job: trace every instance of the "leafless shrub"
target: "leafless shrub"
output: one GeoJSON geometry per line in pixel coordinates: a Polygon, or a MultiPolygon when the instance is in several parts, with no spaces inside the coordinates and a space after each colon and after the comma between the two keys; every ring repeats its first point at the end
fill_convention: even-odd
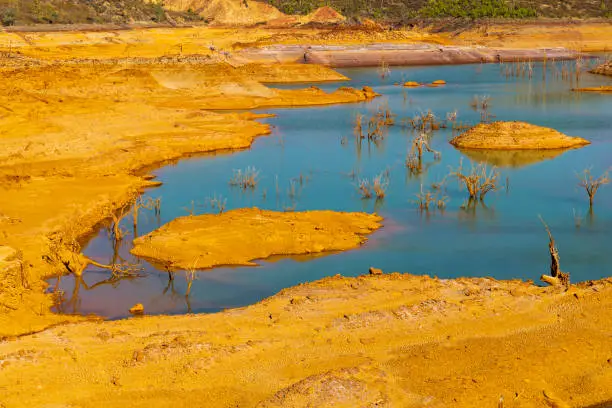
{"type": "Polygon", "coordinates": [[[215,211],[219,214],[221,214],[225,211],[227,203],[227,198],[225,198],[221,195],[217,196],[218,195],[214,194],[213,197],[208,199],[208,203],[210,206],[211,210],[215,211]]]}
{"type": "Polygon", "coordinates": [[[186,290],[185,297],[189,297],[192,286],[194,280],[197,279],[197,265],[199,260],[198,256],[193,262],[191,266],[185,270],[185,276],[187,284],[187,288],[186,290]]]}
{"type": "Polygon", "coordinates": [[[382,62],[381,60],[381,65],[379,67],[379,71],[378,69],[379,75],[383,80],[390,76],[391,72],[390,67],[389,69],[389,64],[387,63],[383,60],[382,62]]]}
{"type": "Polygon", "coordinates": [[[405,162],[406,167],[407,167],[412,175],[420,174],[423,170],[423,157],[425,151],[433,154],[435,160],[439,160],[441,157],[441,153],[431,148],[429,144],[429,134],[422,132],[412,140],[410,150],[407,154],[405,162]]]}
{"type": "Polygon", "coordinates": [[[406,166],[409,170],[411,175],[416,175],[421,173],[423,168],[421,159],[419,159],[415,153],[409,152],[407,155],[405,163],[406,166]]]}
{"type": "Polygon", "coordinates": [[[475,95],[471,101],[470,106],[476,111],[480,113],[481,119],[481,123],[489,123],[491,119],[496,117],[489,112],[491,102],[491,98],[486,95],[479,96],[475,95]]]}
{"type": "Polygon", "coordinates": [[[248,167],[243,170],[239,169],[235,170],[233,175],[229,182],[231,186],[235,186],[239,187],[244,190],[249,189],[255,189],[258,183],[259,171],[254,168],[256,167],[248,167]]]}
{"type": "Polygon", "coordinates": [[[435,160],[441,159],[441,153],[431,148],[429,144],[429,135],[425,133],[420,133],[419,136],[415,137],[412,142],[411,149],[410,153],[416,155],[419,160],[421,160],[423,155],[424,151],[426,151],[433,154],[435,160]]]}
{"type": "Polygon", "coordinates": [[[364,179],[359,179],[358,184],[358,190],[360,194],[363,199],[368,199],[372,197],[373,195],[372,188],[370,184],[370,181],[366,178],[364,179]]]}
{"type": "Polygon", "coordinates": [[[448,200],[447,196],[441,194],[440,190],[434,192],[430,190],[424,191],[422,183],[421,185],[420,192],[416,194],[416,200],[411,201],[417,205],[420,211],[428,211],[435,206],[440,210],[444,209],[448,200]]]}
{"type": "Polygon", "coordinates": [[[373,182],[366,178],[358,180],[358,191],[363,199],[367,199],[371,198],[375,196],[379,200],[384,198],[389,184],[389,172],[388,170],[374,177],[373,182]]]}
{"type": "Polygon", "coordinates": [[[402,119],[402,125],[405,127],[420,131],[424,133],[433,131],[448,127],[448,124],[444,121],[439,120],[434,113],[430,110],[425,112],[421,111],[411,118],[406,118],[402,119]]]}
{"type": "Polygon", "coordinates": [[[579,186],[584,188],[589,198],[589,205],[592,210],[593,205],[594,197],[597,192],[601,186],[608,184],[610,182],[608,174],[609,172],[608,170],[603,173],[599,178],[594,178],[592,174],[590,169],[586,169],[581,173],[576,175],[579,179],[579,186]]]}
{"type": "MultiPolygon", "coordinates": [[[[186,211],[190,217],[196,215],[196,207],[196,203],[195,200],[191,200],[190,205],[189,207],[182,207],[182,209],[186,211]]],[[[200,205],[201,204],[197,204],[199,207],[200,205]]]]}
{"type": "MultiPolygon", "coordinates": [[[[110,264],[102,264],[89,258],[81,253],[81,246],[78,240],[79,234],[79,216],[75,216],[74,221],[66,223],[63,229],[47,236],[47,245],[48,251],[43,257],[44,260],[55,267],[61,268],[61,272],[67,272],[76,276],[80,277],[85,269],[90,265],[111,271],[112,277],[123,276],[137,276],[142,269],[140,265],[130,263],[117,257],[113,257],[113,262],[110,264]]],[[[125,232],[119,225],[120,221],[128,210],[126,208],[118,213],[112,212],[113,224],[111,228],[111,233],[114,237],[116,249],[119,242],[118,237],[122,238],[125,232]]]]}
{"type": "Polygon", "coordinates": [[[471,169],[466,173],[463,168],[463,160],[461,160],[458,168],[454,170],[451,169],[450,175],[456,177],[461,182],[468,192],[470,200],[478,199],[482,201],[488,192],[497,190],[500,173],[495,167],[488,169],[486,164],[482,163],[475,164],[471,162],[471,169]]]}
{"type": "Polygon", "coordinates": [[[394,118],[395,116],[388,107],[388,105],[378,106],[376,113],[367,120],[367,127],[365,135],[364,132],[364,116],[358,113],[356,115],[353,128],[356,143],[361,144],[361,140],[366,139],[373,142],[377,142],[384,139],[386,136],[389,126],[393,126],[395,122],[394,118]]]}
{"type": "Polygon", "coordinates": [[[135,238],[138,234],[137,233],[138,229],[139,215],[141,210],[153,210],[156,217],[159,217],[161,210],[161,198],[154,199],[150,197],[144,198],[140,194],[135,201],[132,208],[133,228],[135,238]]]}
{"type": "Polygon", "coordinates": [[[387,175],[383,174],[380,174],[374,178],[373,187],[377,199],[381,199],[385,197],[386,191],[388,187],[389,183],[389,179],[387,175]]]}

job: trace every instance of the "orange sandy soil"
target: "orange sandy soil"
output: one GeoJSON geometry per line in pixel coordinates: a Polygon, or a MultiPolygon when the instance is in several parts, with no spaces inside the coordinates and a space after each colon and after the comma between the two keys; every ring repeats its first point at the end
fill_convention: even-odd
{"type": "Polygon", "coordinates": [[[600,87],[595,87],[579,88],[573,89],[573,91],[578,92],[585,92],[606,93],[612,93],[612,86],[598,86],[600,87]]]}
{"type": "Polygon", "coordinates": [[[496,407],[503,396],[503,407],[583,407],[612,400],[612,363],[611,336],[612,280],[574,286],[566,293],[518,281],[501,282],[488,279],[442,280],[408,275],[392,274],[354,278],[333,277],[287,289],[253,306],[207,315],[135,318],[112,322],[90,322],[58,327],[0,344],[0,398],[5,406],[97,407],[102,406],[157,407],[424,407],[496,407]]]}
{"type": "MultiPolygon", "coordinates": [[[[370,91],[343,90],[327,95],[315,89],[274,91],[261,83],[344,79],[336,73],[323,67],[292,64],[262,65],[239,56],[243,47],[279,43],[348,43],[396,41],[467,41],[468,33],[452,39],[428,32],[313,30],[179,28],[108,32],[0,33],[0,295],[0,393],[0,406],[101,406],[347,406],[467,406],[495,406],[503,394],[505,407],[585,406],[612,399],[611,308],[612,282],[600,281],[561,293],[522,282],[498,282],[486,279],[444,281],[404,275],[328,279],[290,289],[250,307],[210,315],[138,318],[115,322],[83,322],[84,318],[51,314],[52,297],[44,294],[46,277],[63,270],[61,254],[80,251],[78,242],[116,209],[132,201],[139,191],[155,184],[138,171],[186,155],[219,150],[248,148],[254,139],[271,131],[251,113],[218,113],[206,109],[234,109],[364,101],[376,96],[370,91]],[[228,58],[219,49],[237,54],[228,58]],[[217,50],[207,49],[213,41],[217,50]]],[[[580,31],[580,48],[596,47],[606,36],[609,25],[545,26],[549,40],[533,41],[532,46],[570,43],[564,33],[580,31]]],[[[523,34],[508,32],[510,39],[523,34]]]]}
{"type": "Polygon", "coordinates": [[[411,29],[385,30],[368,28],[345,30],[338,28],[277,28],[264,26],[255,28],[227,27],[139,28],[117,31],[15,32],[0,31],[0,51],[19,52],[24,55],[51,60],[81,58],[106,59],[190,55],[195,54],[219,59],[219,50],[233,52],[231,60],[240,62],[239,51],[245,48],[279,44],[292,45],[351,45],[369,43],[414,43],[427,42],[447,45],[484,46],[495,48],[522,49],[561,47],[582,51],[609,51],[612,47],[609,40],[612,36],[612,23],[583,22],[571,24],[561,23],[489,24],[450,33],[433,33],[426,29],[411,29]],[[214,45],[214,52],[209,49],[209,45],[214,45]]]}
{"type": "Polygon", "coordinates": [[[442,35],[446,40],[457,45],[477,45],[495,48],[522,49],[545,48],[561,47],[584,52],[603,52],[612,50],[612,44],[610,40],[612,36],[612,24],[605,22],[583,22],[577,21],[570,24],[563,22],[546,21],[542,23],[530,23],[483,24],[477,27],[456,33],[442,35]]]}
{"type": "Polygon", "coordinates": [[[365,241],[365,235],[379,228],[382,218],[364,213],[348,213],[328,211],[286,212],[271,211],[254,209],[239,209],[215,215],[211,214],[178,218],[150,233],[134,240],[133,254],[161,263],[170,269],[203,269],[225,265],[255,265],[254,260],[267,258],[273,255],[298,255],[330,251],[340,251],[355,248],[365,241]]]}
{"type": "Polygon", "coordinates": [[[91,232],[92,227],[110,215],[113,210],[133,200],[138,192],[153,183],[137,173],[140,169],[187,155],[220,150],[249,148],[255,137],[269,134],[270,126],[256,122],[258,115],[247,113],[215,113],[204,109],[243,109],[267,106],[299,106],[366,101],[376,96],[371,90],[362,91],[344,88],[329,94],[315,88],[296,90],[273,90],[259,81],[285,82],[346,79],[325,67],[293,64],[274,65],[244,64],[236,68],[223,62],[208,64],[179,61],[163,64],[154,59],[138,63],[128,60],[117,63],[100,64],[80,63],[55,64],[10,56],[2,58],[12,64],[0,70],[0,187],[0,246],[12,247],[0,261],[0,336],[20,334],[45,328],[50,324],[75,318],[50,314],[51,298],[43,294],[44,278],[63,269],[52,248],[67,247],[78,252],[77,239],[91,232]]]}
{"type": "Polygon", "coordinates": [[[505,150],[534,150],[563,149],[581,147],[591,143],[587,140],[582,138],[567,136],[553,129],[534,125],[522,122],[500,122],[502,121],[488,124],[479,124],[460,135],[452,139],[450,143],[455,146],[462,149],[482,149],[505,150]]]}

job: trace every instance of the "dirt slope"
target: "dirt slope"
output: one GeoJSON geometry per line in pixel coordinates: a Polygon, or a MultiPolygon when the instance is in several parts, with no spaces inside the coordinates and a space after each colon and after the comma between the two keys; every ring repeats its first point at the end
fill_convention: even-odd
{"type": "Polygon", "coordinates": [[[166,0],[164,3],[165,7],[174,11],[184,11],[191,10],[203,17],[212,24],[223,25],[253,25],[284,17],[285,15],[274,7],[268,4],[251,0],[166,0]]]}

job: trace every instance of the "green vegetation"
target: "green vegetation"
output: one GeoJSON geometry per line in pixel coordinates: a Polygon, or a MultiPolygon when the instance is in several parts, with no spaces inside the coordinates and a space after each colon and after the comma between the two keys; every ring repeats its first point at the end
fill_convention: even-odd
{"type": "Polygon", "coordinates": [[[0,25],[5,26],[40,24],[80,24],[85,23],[110,24],[124,24],[132,21],[147,22],[165,22],[168,15],[177,22],[188,21],[203,21],[201,17],[194,12],[173,12],[165,10],[163,0],[148,1],[144,0],[0,0],[0,25]]]}
{"type": "Polygon", "coordinates": [[[14,9],[10,8],[6,8],[4,9],[0,9],[0,24],[3,26],[11,26],[15,24],[15,13],[14,9]]]}
{"type": "Polygon", "coordinates": [[[476,19],[487,18],[529,18],[536,17],[537,14],[535,9],[511,5],[504,0],[429,0],[425,7],[420,10],[419,14],[424,17],[436,18],[447,17],[476,19]]]}
{"type": "Polygon", "coordinates": [[[165,12],[164,7],[163,0],[160,0],[152,2],[154,15],[151,19],[156,22],[161,22],[165,20],[165,12]]]}
{"type": "Polygon", "coordinates": [[[349,18],[359,18],[364,17],[392,22],[409,22],[416,19],[426,19],[455,18],[464,20],[490,18],[504,19],[503,18],[515,19],[539,17],[556,18],[595,18],[610,17],[612,13],[612,0],[262,0],[289,14],[306,14],[322,6],[330,6],[349,18]]]}

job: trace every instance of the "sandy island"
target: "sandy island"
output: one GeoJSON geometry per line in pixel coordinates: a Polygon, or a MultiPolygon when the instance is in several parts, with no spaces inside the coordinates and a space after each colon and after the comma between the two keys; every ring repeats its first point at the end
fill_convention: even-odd
{"type": "Polygon", "coordinates": [[[534,150],[563,149],[581,147],[591,143],[587,140],[582,138],[567,136],[553,129],[529,124],[522,122],[495,122],[488,124],[479,124],[460,135],[452,139],[450,143],[458,148],[467,149],[520,150],[534,150]]]}
{"type": "Polygon", "coordinates": [[[605,63],[601,65],[600,65],[591,71],[593,73],[604,75],[612,76],[612,62],[610,61],[609,61],[605,63]]]}
{"type": "Polygon", "coordinates": [[[362,213],[346,213],[330,211],[280,212],[254,209],[238,209],[215,215],[190,216],[178,218],[150,233],[135,240],[131,252],[135,255],[147,258],[171,268],[192,269],[204,269],[222,265],[255,265],[254,260],[266,258],[272,255],[297,255],[331,251],[340,251],[354,248],[365,242],[365,236],[380,227],[381,217],[362,213]]]}

